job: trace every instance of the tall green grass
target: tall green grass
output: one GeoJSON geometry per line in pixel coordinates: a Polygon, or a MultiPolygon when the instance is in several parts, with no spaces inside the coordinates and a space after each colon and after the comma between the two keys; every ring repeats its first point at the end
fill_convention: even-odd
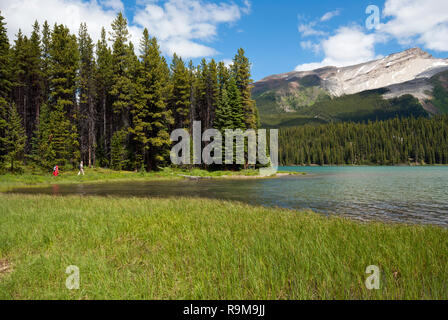
{"type": "Polygon", "coordinates": [[[249,206],[238,203],[198,199],[122,199],[91,197],[63,197],[8,195],[0,195],[0,260],[9,264],[12,272],[0,275],[0,299],[448,299],[448,230],[429,226],[388,225],[380,223],[361,223],[339,218],[327,218],[316,214],[249,206]],[[370,265],[378,265],[381,271],[381,289],[370,291],[365,288],[366,268],[370,265]],[[64,286],[68,275],[64,272],[69,264],[80,267],[80,290],[70,291],[64,286]]]}

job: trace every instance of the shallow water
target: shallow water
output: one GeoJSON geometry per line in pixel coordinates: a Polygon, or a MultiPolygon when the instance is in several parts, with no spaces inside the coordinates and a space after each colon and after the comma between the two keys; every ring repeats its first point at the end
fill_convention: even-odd
{"type": "Polygon", "coordinates": [[[448,226],[448,167],[284,167],[279,170],[307,172],[307,176],[291,176],[272,179],[240,180],[161,181],[67,185],[56,185],[48,187],[12,190],[13,193],[71,195],[86,195],[132,197],[200,197],[241,201],[256,205],[275,206],[296,209],[309,209],[325,214],[338,214],[361,220],[376,220],[448,226]]]}

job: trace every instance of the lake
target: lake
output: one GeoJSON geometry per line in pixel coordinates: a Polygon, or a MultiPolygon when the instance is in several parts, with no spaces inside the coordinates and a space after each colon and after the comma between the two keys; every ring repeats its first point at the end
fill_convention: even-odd
{"type": "Polygon", "coordinates": [[[15,189],[14,193],[67,195],[137,197],[200,197],[240,201],[255,205],[274,206],[298,210],[309,209],[324,214],[337,214],[361,220],[375,220],[448,226],[448,167],[281,167],[281,171],[295,171],[306,172],[307,176],[291,176],[268,179],[236,180],[222,180],[126,182],[57,185],[46,187],[15,189]]]}

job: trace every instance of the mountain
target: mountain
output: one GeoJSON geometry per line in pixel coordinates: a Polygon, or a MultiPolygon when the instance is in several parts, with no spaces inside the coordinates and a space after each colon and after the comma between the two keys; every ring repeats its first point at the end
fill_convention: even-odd
{"type": "Polygon", "coordinates": [[[291,125],[313,122],[344,121],[348,120],[355,121],[382,119],[402,115],[436,114],[448,112],[448,108],[444,100],[448,91],[448,59],[438,59],[418,48],[414,48],[402,52],[390,55],[384,58],[352,66],[337,68],[332,66],[310,71],[297,71],[267,77],[255,83],[252,93],[261,114],[262,123],[267,126],[278,125],[271,120],[279,120],[291,125]]]}

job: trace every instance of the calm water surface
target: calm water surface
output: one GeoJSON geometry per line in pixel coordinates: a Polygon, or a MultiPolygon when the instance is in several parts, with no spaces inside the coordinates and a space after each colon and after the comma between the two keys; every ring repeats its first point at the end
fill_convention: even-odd
{"type": "Polygon", "coordinates": [[[291,176],[272,179],[250,180],[219,180],[148,182],[68,185],[57,185],[49,187],[12,190],[16,193],[38,193],[64,195],[83,195],[137,197],[178,197],[183,196],[212,198],[242,201],[251,204],[282,207],[294,209],[309,209],[325,214],[338,214],[362,220],[377,220],[442,225],[448,228],[448,167],[284,167],[280,170],[307,172],[307,176],[291,176]]]}

